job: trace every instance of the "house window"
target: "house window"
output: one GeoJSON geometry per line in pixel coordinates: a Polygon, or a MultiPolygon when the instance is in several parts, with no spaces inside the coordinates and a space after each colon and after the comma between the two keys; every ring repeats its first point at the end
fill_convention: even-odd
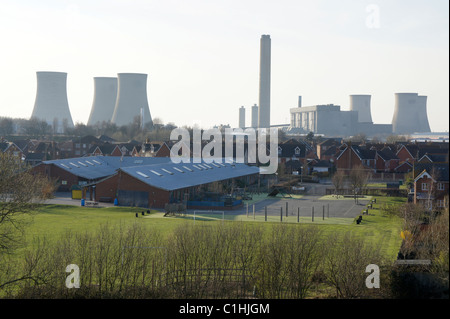
{"type": "Polygon", "coordinates": [[[300,148],[296,147],[298,148],[295,148],[295,155],[300,155],[300,148]]]}
{"type": "Polygon", "coordinates": [[[78,143],[76,143],[75,146],[75,148],[80,148],[80,144],[78,143]]]}
{"type": "Polygon", "coordinates": [[[445,187],[444,183],[438,183],[437,188],[439,188],[437,189],[441,191],[445,190],[445,187]]]}
{"type": "Polygon", "coordinates": [[[426,183],[422,183],[421,190],[423,191],[427,191],[428,189],[428,184],[426,183]]]}
{"type": "Polygon", "coordinates": [[[442,208],[443,206],[444,208],[444,200],[437,200],[437,206],[442,208]]]}
{"type": "Polygon", "coordinates": [[[278,147],[278,155],[281,155],[282,151],[281,147],[278,147]]]}
{"type": "Polygon", "coordinates": [[[64,180],[60,183],[63,185],[67,185],[67,181],[64,180]]]}

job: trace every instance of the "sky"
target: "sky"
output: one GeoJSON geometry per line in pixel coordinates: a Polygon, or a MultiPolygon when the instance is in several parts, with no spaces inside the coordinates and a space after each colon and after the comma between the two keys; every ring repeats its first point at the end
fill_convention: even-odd
{"type": "Polygon", "coordinates": [[[168,123],[206,128],[221,124],[237,127],[240,106],[246,107],[246,124],[250,126],[250,107],[258,102],[260,35],[269,34],[271,38],[271,124],[289,124],[290,118],[289,109],[297,106],[298,96],[302,96],[302,105],[333,104],[340,105],[342,110],[349,110],[349,94],[370,94],[372,118],[375,124],[391,124],[394,110],[394,94],[398,92],[412,92],[428,96],[427,111],[431,130],[435,132],[449,132],[449,2],[445,0],[314,0],[220,0],[0,0],[0,116],[30,118],[36,95],[36,71],[68,72],[67,85],[69,106],[74,123],[86,123],[93,103],[94,77],[115,76],[119,73],[146,73],[148,100],[152,117],[168,123]]]}

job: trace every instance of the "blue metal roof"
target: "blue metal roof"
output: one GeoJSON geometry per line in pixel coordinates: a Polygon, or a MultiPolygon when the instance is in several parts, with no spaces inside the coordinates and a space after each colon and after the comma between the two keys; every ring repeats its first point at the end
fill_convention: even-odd
{"type": "Polygon", "coordinates": [[[124,167],[135,166],[139,167],[145,165],[164,163],[170,162],[170,157],[128,157],[106,156],[92,156],[90,157],[83,157],[63,159],[44,161],[41,163],[46,164],[52,164],[77,176],[89,180],[94,180],[112,175],[119,169],[124,167]]]}
{"type": "Polygon", "coordinates": [[[259,173],[259,168],[240,163],[205,163],[203,162],[198,164],[194,163],[179,163],[168,162],[159,164],[137,166],[125,167],[121,168],[120,170],[133,177],[149,185],[157,188],[171,191],[214,182],[223,180],[251,175],[259,173]]]}

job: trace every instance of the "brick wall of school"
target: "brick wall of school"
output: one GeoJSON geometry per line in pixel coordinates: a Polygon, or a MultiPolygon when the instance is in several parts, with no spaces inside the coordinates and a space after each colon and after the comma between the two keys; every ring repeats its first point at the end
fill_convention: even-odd
{"type": "MultiPolygon", "coordinates": [[[[165,204],[169,203],[170,197],[170,192],[150,186],[143,182],[123,172],[119,172],[118,174],[111,177],[100,182],[96,186],[96,198],[97,202],[101,197],[112,197],[112,199],[116,198],[119,189],[120,190],[146,192],[148,193],[148,207],[157,208],[164,208],[165,204]]],[[[120,197],[119,200],[119,205],[120,203],[120,197]]]]}
{"type": "Polygon", "coordinates": [[[58,180],[59,186],[57,191],[65,192],[66,191],[71,191],[72,185],[77,185],[79,182],[79,178],[67,171],[52,164],[41,164],[32,168],[32,174],[41,174],[46,176],[49,178],[58,180]]]}

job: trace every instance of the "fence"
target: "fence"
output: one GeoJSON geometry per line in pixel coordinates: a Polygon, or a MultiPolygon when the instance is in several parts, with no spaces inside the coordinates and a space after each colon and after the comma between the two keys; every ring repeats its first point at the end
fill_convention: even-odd
{"type": "Polygon", "coordinates": [[[177,296],[183,298],[248,298],[255,296],[255,281],[252,275],[248,270],[236,268],[208,268],[204,269],[191,269],[175,270],[161,275],[159,280],[168,294],[177,296]]]}
{"type": "MultiPolygon", "coordinates": [[[[407,197],[409,190],[405,189],[395,188],[366,188],[359,190],[357,195],[376,196],[388,196],[403,197],[407,197]]],[[[354,196],[353,190],[347,188],[345,189],[340,189],[336,191],[334,188],[326,188],[326,195],[333,195],[337,194],[343,196],[354,196]]]]}

